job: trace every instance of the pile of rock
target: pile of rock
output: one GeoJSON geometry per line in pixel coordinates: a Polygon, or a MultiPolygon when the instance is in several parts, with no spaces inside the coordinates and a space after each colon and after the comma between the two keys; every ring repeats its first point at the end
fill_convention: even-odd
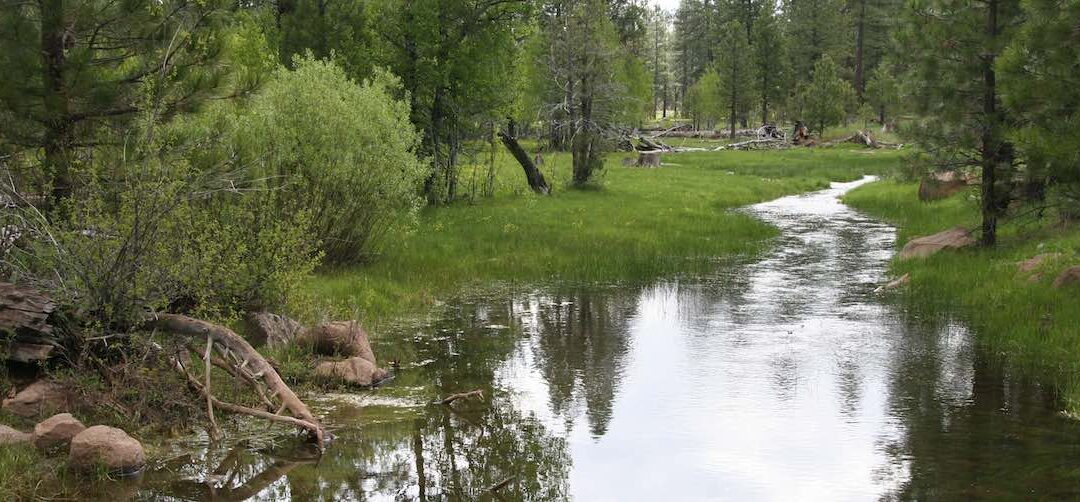
{"type": "MultiPolygon", "coordinates": [[[[70,413],[61,411],[35,424],[32,432],[23,432],[5,425],[0,425],[0,445],[28,443],[45,452],[54,452],[68,450],[69,465],[79,470],[90,471],[103,467],[116,474],[127,475],[140,472],[146,463],[145,454],[141,444],[121,429],[100,425],[87,427],[70,413]]],[[[32,383],[12,398],[4,400],[2,409],[6,412],[25,418],[41,417],[45,414],[69,408],[72,401],[70,393],[57,383],[43,380],[32,383]]]]}
{"type": "Polygon", "coordinates": [[[314,372],[317,377],[327,380],[343,382],[360,386],[371,386],[379,383],[388,377],[389,373],[378,366],[366,332],[358,321],[337,321],[323,323],[306,329],[297,322],[282,316],[264,312],[250,315],[248,321],[251,336],[272,346],[294,344],[307,348],[314,354],[339,358],[323,360],[317,364],[314,372]]]}

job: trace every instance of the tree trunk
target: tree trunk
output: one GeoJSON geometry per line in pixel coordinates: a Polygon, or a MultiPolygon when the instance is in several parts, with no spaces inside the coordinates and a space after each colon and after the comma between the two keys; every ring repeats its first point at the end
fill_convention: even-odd
{"type": "Polygon", "coordinates": [[[520,145],[515,137],[500,131],[499,136],[503,143],[523,168],[529,185],[534,192],[542,194],[550,194],[550,188],[541,172],[537,168],[528,154],[520,145]]]}
{"type": "Polygon", "coordinates": [[[40,0],[41,16],[40,24],[43,65],[43,101],[45,112],[43,147],[45,159],[45,165],[52,182],[52,201],[53,205],[70,195],[73,187],[70,175],[70,150],[72,139],[70,113],[64,73],[64,67],[66,63],[65,48],[65,33],[64,0],[40,0]]]}
{"type": "MultiPolygon", "coordinates": [[[[998,208],[996,188],[996,172],[999,162],[1000,144],[997,130],[999,121],[997,116],[996,99],[996,76],[994,68],[994,57],[986,54],[983,58],[983,77],[984,83],[983,112],[986,123],[982,132],[981,143],[981,165],[982,171],[981,194],[981,212],[982,218],[980,243],[984,246],[993,246],[996,242],[996,233],[998,214],[998,208]]],[[[986,40],[993,40],[997,34],[997,0],[987,0],[986,40]]]]}
{"type": "Polygon", "coordinates": [[[864,35],[866,18],[866,4],[867,0],[859,0],[859,9],[856,21],[855,69],[854,80],[856,95],[859,103],[863,102],[864,82],[864,35]]]}

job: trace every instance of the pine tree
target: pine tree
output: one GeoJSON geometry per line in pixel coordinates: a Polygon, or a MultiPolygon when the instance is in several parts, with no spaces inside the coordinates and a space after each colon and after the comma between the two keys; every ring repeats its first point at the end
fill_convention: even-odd
{"type": "Polygon", "coordinates": [[[1071,205],[1068,211],[1075,215],[1080,197],[1080,128],[1080,64],[1080,44],[1076,43],[1080,21],[1080,3],[1055,0],[1028,0],[1023,3],[1026,20],[1015,40],[999,61],[1004,102],[1018,117],[1018,126],[1011,136],[1023,150],[1030,177],[1040,180],[1053,180],[1071,205]]]}
{"type": "Polygon", "coordinates": [[[786,24],[786,35],[791,67],[796,81],[801,82],[811,75],[814,66],[821,57],[828,55],[838,62],[846,54],[851,42],[846,36],[847,31],[841,27],[851,25],[847,22],[843,0],[783,0],[783,11],[786,24]]]}
{"type": "Polygon", "coordinates": [[[803,87],[801,99],[804,104],[804,111],[807,122],[818,127],[818,134],[822,133],[826,127],[840,124],[846,117],[847,110],[855,99],[854,91],[850,84],[839,75],[839,68],[828,55],[823,55],[814,66],[812,78],[808,85],[803,87]]]}
{"type": "Polygon", "coordinates": [[[770,110],[782,102],[788,91],[788,72],[786,54],[786,46],[773,5],[769,3],[762,6],[762,10],[756,20],[752,43],[752,54],[756,96],[759,101],[762,125],[769,123],[770,110]]]}
{"type": "Polygon", "coordinates": [[[726,109],[729,125],[729,134],[731,138],[735,137],[736,122],[744,110],[748,109],[751,101],[750,91],[752,82],[752,67],[747,57],[749,46],[746,35],[745,27],[739,21],[731,21],[721,27],[717,52],[716,72],[719,78],[718,94],[719,100],[726,109]]]}
{"type": "Polygon", "coordinates": [[[915,130],[938,165],[952,168],[971,167],[981,170],[981,244],[988,246],[995,244],[998,219],[1004,215],[1008,202],[1008,187],[1016,160],[1015,149],[1006,136],[1011,113],[1002,106],[995,63],[998,55],[1012,39],[1021,19],[1020,0],[988,0],[981,2],[954,0],[919,0],[911,4],[898,36],[913,70],[908,78],[916,111],[924,117],[915,130]]]}

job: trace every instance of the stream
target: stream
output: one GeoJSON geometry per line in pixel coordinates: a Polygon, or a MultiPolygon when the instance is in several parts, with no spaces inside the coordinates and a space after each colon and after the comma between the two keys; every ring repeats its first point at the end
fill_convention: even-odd
{"type": "Polygon", "coordinates": [[[588,501],[1013,499],[1080,498],[1080,423],[1062,416],[1056,394],[979,350],[966,326],[944,314],[912,311],[878,293],[894,251],[895,229],[844,206],[837,197],[872,177],[817,192],[783,198],[742,209],[782,229],[774,248],[758,261],[720,265],[713,276],[636,285],[549,286],[508,296],[469,298],[448,303],[430,323],[380,334],[380,359],[400,358],[402,367],[394,381],[373,391],[305,397],[337,437],[321,458],[288,433],[266,441],[264,424],[235,425],[233,447],[212,447],[197,439],[181,445],[140,479],[115,486],[136,498],[159,500],[572,500],[588,501]],[[431,403],[440,396],[481,388],[486,399],[456,402],[451,408],[431,403]]]}

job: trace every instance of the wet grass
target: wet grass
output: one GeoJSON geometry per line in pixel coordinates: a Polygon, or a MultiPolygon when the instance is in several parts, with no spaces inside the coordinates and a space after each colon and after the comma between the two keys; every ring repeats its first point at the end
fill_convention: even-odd
{"type": "MultiPolygon", "coordinates": [[[[714,269],[719,261],[738,256],[751,256],[762,250],[777,231],[760,221],[729,209],[794,193],[827,187],[830,181],[844,181],[890,170],[900,159],[898,151],[837,148],[755,152],[698,152],[665,155],[660,170],[623,167],[624,154],[611,154],[597,184],[585,189],[569,189],[570,160],[567,154],[546,154],[543,169],[556,190],[550,198],[527,193],[520,168],[499,149],[496,195],[423,211],[417,231],[389,245],[379,259],[367,265],[323,271],[310,285],[311,296],[332,302],[331,310],[356,315],[369,325],[432,305],[436,301],[462,291],[557,281],[637,281],[678,274],[698,274],[714,269]]],[[[477,166],[475,175],[467,168],[462,177],[465,190],[482,182],[484,166],[477,166]]]]}
{"type": "MultiPolygon", "coordinates": [[[[911,284],[901,293],[903,300],[917,306],[930,306],[932,310],[957,312],[975,329],[980,344],[1020,367],[1051,379],[1061,387],[1066,407],[1073,412],[1080,411],[1080,296],[1080,287],[1052,288],[1051,281],[1067,266],[1080,264],[1080,227],[1063,226],[1055,215],[1048,213],[1044,219],[1020,218],[1005,223],[1000,230],[999,245],[993,249],[975,249],[937,254],[928,259],[893,263],[894,274],[911,273],[911,284]],[[1061,258],[1044,263],[1035,280],[1019,271],[1016,263],[1042,253],[1061,253],[1061,258]]],[[[923,203],[917,199],[917,184],[887,181],[864,186],[851,192],[844,199],[849,205],[898,225],[900,247],[914,236],[929,234],[958,225],[975,229],[979,220],[974,194],[960,194],[942,201],[923,203]]]]}

